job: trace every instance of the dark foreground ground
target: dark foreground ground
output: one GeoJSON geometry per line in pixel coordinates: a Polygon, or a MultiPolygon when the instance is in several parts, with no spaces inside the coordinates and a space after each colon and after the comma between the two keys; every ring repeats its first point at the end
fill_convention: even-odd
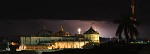
{"type": "Polygon", "coordinates": [[[92,49],[83,49],[85,50],[81,49],[68,49],[60,51],[54,52],[49,52],[51,53],[46,52],[41,54],[150,54],[150,44],[124,44],[112,43],[108,43],[106,44],[101,44],[100,46],[96,46],[92,49]]]}
{"type": "MultiPolygon", "coordinates": [[[[44,52],[41,54],[150,54],[150,44],[125,44],[111,43],[104,43],[106,44],[101,44],[98,46],[93,47],[95,48],[89,49],[66,49],[61,51],[51,52],[44,52]]],[[[8,51],[9,52],[6,51],[4,52],[0,52],[0,54],[39,54],[37,52],[33,51],[20,51],[22,52],[8,51]]]]}
{"type": "MultiPolygon", "coordinates": [[[[39,54],[39,52],[33,51],[1,51],[0,54],[39,54]]],[[[41,54],[41,53],[40,52],[40,54],[41,54]]]]}

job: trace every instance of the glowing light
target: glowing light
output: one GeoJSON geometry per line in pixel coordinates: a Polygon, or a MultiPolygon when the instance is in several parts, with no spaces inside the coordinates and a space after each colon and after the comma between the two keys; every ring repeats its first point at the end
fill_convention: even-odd
{"type": "Polygon", "coordinates": [[[130,42],[133,43],[135,42],[130,42]]]}
{"type": "Polygon", "coordinates": [[[142,41],[141,41],[142,43],[144,42],[142,41]]]}
{"type": "Polygon", "coordinates": [[[16,43],[12,42],[11,41],[11,45],[18,45],[16,43]]]}
{"type": "Polygon", "coordinates": [[[52,47],[50,46],[46,47],[49,49],[52,49],[52,47]]]}
{"type": "Polygon", "coordinates": [[[78,28],[78,34],[81,34],[81,30],[82,29],[78,28]]]}

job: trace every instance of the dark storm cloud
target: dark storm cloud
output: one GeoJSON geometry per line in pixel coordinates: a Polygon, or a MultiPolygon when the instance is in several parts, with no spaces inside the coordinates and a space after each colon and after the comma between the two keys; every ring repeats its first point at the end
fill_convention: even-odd
{"type": "Polygon", "coordinates": [[[10,22],[8,23],[0,23],[2,26],[0,28],[0,32],[4,33],[2,34],[1,33],[0,35],[9,35],[10,36],[15,35],[19,35],[21,34],[26,35],[30,35],[35,34],[42,30],[43,30],[44,25],[46,29],[49,30],[53,31],[54,33],[59,31],[60,30],[60,26],[64,26],[63,27],[66,32],[70,32],[72,36],[73,35],[76,34],[77,32],[78,34],[77,29],[80,28],[82,29],[81,33],[83,33],[88,30],[91,26],[101,34],[101,37],[115,36],[114,35],[113,33],[114,29],[110,29],[112,28],[116,28],[114,27],[109,28],[111,27],[109,25],[113,24],[112,23],[103,21],[88,21],[72,20],[6,20],[4,21],[0,21],[3,22],[10,22]],[[93,26],[92,23],[92,22],[94,22],[93,26]]]}
{"type": "MultiPolygon", "coordinates": [[[[56,0],[52,1],[13,1],[7,2],[9,1],[1,2],[1,7],[0,14],[1,12],[0,18],[3,19],[35,19],[62,19],[66,20],[70,19],[83,20],[98,20],[115,19],[120,18],[121,14],[127,15],[130,9],[131,0],[93,0],[79,1],[73,0],[75,1],[61,1],[56,0]]],[[[138,20],[149,19],[149,18],[150,10],[149,12],[150,7],[147,5],[149,5],[148,0],[135,0],[135,12],[137,19],[138,20]]]]}
{"type": "MultiPolygon", "coordinates": [[[[6,21],[2,20],[0,22],[0,35],[8,36],[12,37],[14,35],[29,35],[36,34],[40,31],[44,29],[44,25],[46,29],[52,31],[54,32],[52,33],[58,32],[60,30],[60,26],[64,26],[63,27],[66,32],[70,32],[72,36],[73,35],[76,34],[77,32],[78,34],[77,29],[80,28],[82,29],[81,33],[83,33],[88,30],[91,26],[97,31],[99,32],[101,37],[115,37],[115,34],[118,24],[115,24],[109,21],[87,21],[75,20],[50,20],[39,19],[35,20],[4,20],[6,21]],[[92,24],[94,22],[93,26],[92,24]]],[[[140,26],[137,26],[138,29],[140,33],[140,36],[138,37],[142,37],[144,38],[149,37],[149,35],[148,31],[150,26],[148,26],[144,24],[140,26]]]]}
{"type": "Polygon", "coordinates": [[[130,7],[130,0],[98,0],[90,1],[92,0],[87,0],[85,1],[29,1],[31,2],[27,1],[20,1],[16,2],[16,1],[5,2],[1,3],[6,6],[2,7],[1,13],[4,14],[0,17],[3,18],[7,18],[11,19],[9,18],[18,19],[31,19],[29,18],[34,19],[40,18],[49,19],[91,19],[92,17],[92,20],[97,19],[95,20],[100,19],[102,18],[93,18],[99,16],[105,18],[109,18],[109,16],[113,16],[118,15],[121,13],[126,13],[130,7]]]}
{"type": "MultiPolygon", "coordinates": [[[[114,36],[114,33],[117,25],[115,25],[111,22],[116,19],[120,19],[122,14],[124,15],[128,15],[130,8],[130,6],[131,0],[95,0],[77,1],[78,0],[72,1],[66,1],[62,0],[62,1],[55,0],[53,1],[9,1],[1,2],[1,7],[0,14],[1,12],[0,19],[1,19],[0,22],[1,26],[0,29],[1,33],[10,34],[18,33],[21,34],[33,34],[43,29],[43,26],[46,26],[47,29],[51,30],[55,31],[54,32],[59,30],[60,25],[64,25],[65,30],[70,32],[73,34],[77,33],[75,31],[78,27],[79,26],[83,27],[83,30],[85,30],[89,28],[90,24],[89,20],[101,21],[98,23],[96,22],[98,26],[103,32],[99,32],[104,36],[114,36]],[[72,19],[76,21],[65,21],[68,20],[72,20],[72,19]],[[74,25],[71,23],[74,23],[78,25],[74,25]],[[112,29],[111,26],[114,26],[112,29]],[[80,22],[77,20],[81,20],[80,22]],[[86,28],[84,27],[85,25],[86,27],[86,28]],[[87,21],[89,22],[84,22],[87,21]],[[108,34],[105,34],[106,33],[108,34]]],[[[147,32],[150,30],[149,28],[150,16],[149,18],[150,11],[150,7],[147,5],[150,5],[149,0],[135,0],[135,15],[137,19],[137,21],[141,22],[141,26],[137,26],[142,37],[149,37],[150,34],[147,32]]]]}

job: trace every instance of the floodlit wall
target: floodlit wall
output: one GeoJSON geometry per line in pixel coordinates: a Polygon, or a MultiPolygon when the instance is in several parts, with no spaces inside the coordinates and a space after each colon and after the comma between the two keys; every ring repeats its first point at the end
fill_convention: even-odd
{"type": "Polygon", "coordinates": [[[21,44],[30,45],[38,45],[38,43],[42,42],[46,42],[55,41],[62,40],[62,37],[21,37],[21,44]]]}
{"type": "Polygon", "coordinates": [[[59,49],[72,48],[84,48],[82,47],[88,43],[90,42],[88,41],[59,41],[61,42],[56,42],[52,45],[23,45],[23,44],[18,47],[20,48],[16,50],[40,50],[53,49],[59,49]]]}
{"type": "Polygon", "coordinates": [[[99,34],[84,34],[84,38],[89,40],[90,41],[91,41],[95,43],[100,43],[99,38],[99,34]]]}
{"type": "Polygon", "coordinates": [[[81,48],[86,44],[90,42],[86,41],[62,41],[60,42],[55,42],[53,46],[51,47],[56,48],[81,48]]]}

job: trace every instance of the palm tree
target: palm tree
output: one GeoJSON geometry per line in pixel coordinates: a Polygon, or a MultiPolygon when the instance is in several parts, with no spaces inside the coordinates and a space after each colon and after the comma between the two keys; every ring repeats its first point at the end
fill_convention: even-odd
{"type": "Polygon", "coordinates": [[[131,8],[129,12],[129,15],[125,16],[124,17],[123,15],[121,20],[117,20],[114,22],[119,24],[118,28],[116,32],[116,36],[120,37],[118,38],[121,39],[122,39],[122,34],[124,31],[124,35],[126,38],[127,42],[133,41],[137,39],[136,38],[139,34],[135,26],[136,25],[140,23],[136,21],[134,14],[134,0],[131,0],[131,8]]]}
{"type": "Polygon", "coordinates": [[[118,36],[119,40],[122,40],[122,33],[124,33],[124,35],[126,38],[127,42],[132,41],[136,40],[135,39],[139,34],[135,26],[135,25],[140,24],[136,21],[132,21],[134,20],[130,19],[130,17],[126,16],[128,17],[124,16],[123,16],[121,20],[116,20],[115,23],[119,24],[119,25],[116,32],[116,36],[118,36]]]}

